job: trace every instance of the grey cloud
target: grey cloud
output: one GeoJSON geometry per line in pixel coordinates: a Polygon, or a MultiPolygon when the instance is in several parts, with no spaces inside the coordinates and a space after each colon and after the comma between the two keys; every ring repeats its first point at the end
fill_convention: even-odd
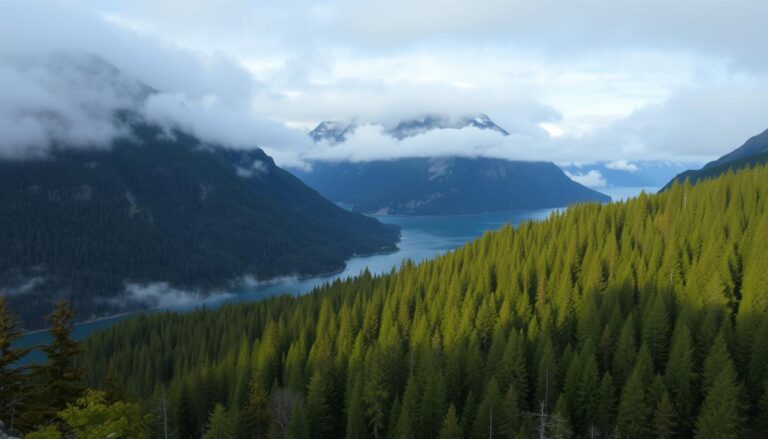
{"type": "Polygon", "coordinates": [[[56,1],[25,0],[6,2],[4,13],[0,17],[0,87],[4,96],[0,103],[0,157],[23,158],[44,156],[50,148],[57,146],[80,147],[106,146],[116,137],[129,135],[128,129],[114,116],[117,109],[129,109],[167,127],[183,128],[199,136],[202,140],[240,148],[253,148],[260,145],[280,147],[286,142],[307,142],[302,134],[252,111],[251,98],[263,88],[235,61],[219,53],[205,54],[170,46],[115,26],[98,17],[56,1]]]}

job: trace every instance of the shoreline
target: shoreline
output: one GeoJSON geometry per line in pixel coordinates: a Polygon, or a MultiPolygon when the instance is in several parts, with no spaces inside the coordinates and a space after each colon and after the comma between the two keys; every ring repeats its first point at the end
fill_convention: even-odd
{"type": "MultiPolygon", "coordinates": [[[[343,262],[340,268],[320,273],[300,274],[289,276],[278,276],[262,281],[256,281],[250,284],[244,281],[240,278],[239,286],[255,288],[261,286],[275,285],[286,279],[292,278],[297,280],[302,281],[314,278],[329,278],[341,274],[347,269],[349,260],[356,258],[363,258],[396,253],[402,249],[396,246],[393,250],[383,250],[362,254],[353,254],[343,262]]],[[[134,310],[125,311],[81,321],[74,323],[74,327],[93,324],[102,321],[131,316],[147,312],[160,311],[167,307],[162,306],[156,306],[134,310]]],[[[42,329],[26,330],[22,328],[25,336],[49,332],[48,328],[42,329]]],[[[194,306],[204,305],[205,300],[217,295],[216,290],[212,290],[200,298],[200,303],[194,306]]],[[[178,312],[171,309],[167,309],[168,312],[178,312]]],[[[399,237],[397,242],[401,242],[401,237],[399,237]]],[[[236,289],[238,285],[232,285],[236,289]]],[[[236,293],[235,296],[241,293],[236,293]]]]}

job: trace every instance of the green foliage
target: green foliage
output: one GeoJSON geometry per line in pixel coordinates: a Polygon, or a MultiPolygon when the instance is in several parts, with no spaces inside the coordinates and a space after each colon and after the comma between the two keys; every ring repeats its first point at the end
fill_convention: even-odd
{"type": "Polygon", "coordinates": [[[677,414],[665,389],[661,397],[658,402],[654,415],[653,422],[653,436],[659,439],[669,439],[675,436],[676,428],[677,414]]]}
{"type": "MultiPolygon", "coordinates": [[[[102,439],[106,438],[145,439],[149,438],[149,426],[153,418],[148,415],[142,415],[141,411],[137,405],[121,402],[107,404],[105,392],[89,390],[75,404],[71,404],[65,409],[59,412],[58,416],[63,422],[67,431],[72,433],[76,439],[102,439]]],[[[48,439],[63,437],[54,425],[49,425],[25,436],[29,438],[48,439]]]]}
{"type": "Polygon", "coordinates": [[[72,340],[70,336],[74,326],[74,311],[66,301],[57,302],[53,312],[47,317],[50,324],[49,332],[53,337],[53,341],[48,345],[44,346],[42,350],[47,355],[47,362],[41,367],[41,375],[45,378],[47,390],[41,402],[44,412],[55,413],[64,409],[69,402],[74,400],[82,394],[82,369],[74,365],[75,357],[82,352],[81,343],[72,340]]]}
{"type": "Polygon", "coordinates": [[[202,439],[235,439],[234,426],[229,413],[227,411],[224,406],[220,404],[216,404],[210,415],[206,428],[206,431],[202,439]]]}
{"type": "Polygon", "coordinates": [[[138,283],[164,281],[182,288],[213,288],[228,285],[231,279],[248,273],[261,280],[284,275],[325,273],[341,269],[350,256],[394,249],[399,234],[396,228],[340,208],[279,167],[262,150],[238,151],[202,144],[199,139],[179,131],[168,136],[161,127],[132,122],[130,135],[102,148],[55,148],[48,160],[0,160],[0,273],[26,279],[44,279],[31,291],[8,298],[26,328],[44,328],[44,314],[65,291],[82,319],[147,306],[137,302],[121,303],[126,278],[138,283]]]}
{"type": "Polygon", "coordinates": [[[62,439],[62,434],[55,425],[48,425],[26,435],[25,434],[25,439],[62,439]]]}
{"type": "Polygon", "coordinates": [[[767,354],[756,340],[768,315],[768,292],[761,283],[768,228],[768,169],[754,168],[695,185],[677,185],[658,195],[643,195],[622,203],[576,205],[541,222],[503,228],[429,262],[406,262],[390,273],[376,276],[366,272],[353,279],[337,280],[301,297],[285,296],[180,315],[165,313],[127,321],[89,338],[82,364],[88,364],[86,383],[100,386],[111,363],[129,397],[141,401],[159,392],[169,395],[177,436],[198,438],[211,409],[221,403],[235,417],[259,417],[276,436],[286,437],[297,402],[303,404],[312,436],[351,437],[417,437],[456,434],[458,424],[462,437],[487,435],[489,428],[498,435],[536,436],[542,418],[549,437],[621,435],[626,438],[672,435],[676,437],[705,436],[710,428],[724,436],[757,433],[766,372],[758,360],[767,354]],[[260,379],[256,410],[250,410],[244,380],[260,379]],[[741,383],[760,382],[743,393],[741,383]]]}
{"type": "Polygon", "coordinates": [[[696,423],[696,439],[734,439],[742,436],[742,421],[739,414],[739,387],[735,379],[735,373],[732,365],[726,365],[716,377],[709,390],[696,423]]]}
{"type": "Polygon", "coordinates": [[[16,328],[19,320],[9,311],[6,296],[0,296],[0,420],[11,429],[16,427],[15,423],[17,414],[24,411],[30,402],[28,369],[19,366],[17,362],[27,354],[30,350],[17,348],[13,346],[14,341],[19,339],[23,332],[16,328]]]}
{"type": "Polygon", "coordinates": [[[457,413],[455,406],[451,404],[445,417],[440,431],[439,438],[442,439],[458,439],[462,437],[460,427],[458,422],[457,413]]]}

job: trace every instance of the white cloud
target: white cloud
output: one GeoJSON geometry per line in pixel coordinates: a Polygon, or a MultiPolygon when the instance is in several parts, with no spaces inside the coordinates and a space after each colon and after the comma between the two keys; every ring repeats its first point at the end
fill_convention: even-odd
{"type": "Polygon", "coordinates": [[[608,186],[607,181],[599,171],[595,170],[591,170],[586,173],[578,174],[580,173],[574,173],[566,172],[566,175],[574,181],[588,187],[593,188],[604,188],[608,186]]]}
{"type": "Polygon", "coordinates": [[[234,296],[232,293],[204,293],[196,291],[188,291],[172,287],[168,282],[152,282],[150,283],[130,283],[126,284],[124,293],[125,297],[121,298],[120,305],[124,305],[125,300],[137,302],[144,306],[151,308],[161,308],[179,306],[199,306],[202,301],[218,301],[225,300],[234,296]]]}
{"type": "Polygon", "coordinates": [[[124,73],[162,92],[139,108],[154,121],[188,130],[206,140],[240,148],[263,147],[281,163],[302,164],[307,158],[350,159],[436,154],[485,155],[522,159],[585,162],[626,160],[628,169],[637,160],[705,161],[727,152],[766,127],[768,62],[768,28],[764,24],[768,3],[754,0],[735,0],[727,5],[718,0],[650,0],[642,4],[604,0],[569,3],[553,0],[535,2],[491,0],[440,2],[436,0],[380,2],[359,0],[255,2],[244,0],[129,0],[7,0],[0,21],[0,156],[42,155],[54,141],[101,146],[125,130],[108,116],[124,97],[113,90],[96,89],[90,94],[82,81],[72,88],[41,61],[52,53],[92,53],[107,59],[124,73]],[[513,135],[506,138],[476,131],[440,132],[396,143],[374,128],[425,113],[457,114],[486,113],[513,135]],[[343,147],[328,151],[309,143],[301,132],[287,127],[308,127],[323,119],[353,119],[372,125],[343,147]]]}
{"type": "Polygon", "coordinates": [[[621,159],[622,160],[617,160],[609,162],[604,166],[609,169],[630,172],[635,172],[639,170],[639,167],[635,164],[627,160],[621,159]]]}

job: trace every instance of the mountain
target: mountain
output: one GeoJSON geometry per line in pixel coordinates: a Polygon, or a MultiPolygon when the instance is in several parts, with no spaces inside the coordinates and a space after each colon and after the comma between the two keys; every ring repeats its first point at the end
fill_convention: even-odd
{"type": "Polygon", "coordinates": [[[607,187],[661,187],[677,174],[690,168],[690,164],[656,161],[615,161],[613,162],[599,162],[587,164],[573,164],[559,165],[565,172],[574,175],[583,175],[593,172],[598,172],[605,181],[607,187]]]}
{"type": "Polygon", "coordinates": [[[346,141],[346,135],[354,130],[355,124],[351,122],[329,121],[323,121],[314,129],[308,134],[315,142],[326,141],[332,145],[346,141]]]}
{"type": "Polygon", "coordinates": [[[740,147],[714,161],[708,163],[702,168],[698,170],[689,170],[681,173],[674,177],[662,190],[669,188],[675,182],[683,182],[688,178],[693,184],[700,180],[715,177],[730,170],[736,170],[749,166],[753,166],[768,163],[768,129],[763,132],[750,138],[740,147]]]}
{"type": "MultiPolygon", "coordinates": [[[[313,161],[310,169],[290,169],[303,181],[331,200],[351,206],[354,211],[366,213],[431,215],[476,213],[480,212],[558,207],[585,201],[608,202],[611,198],[570,180],[554,163],[513,161],[503,159],[455,157],[405,158],[364,162],[328,161],[313,161]]],[[[450,118],[432,115],[402,121],[386,130],[389,135],[399,140],[434,130],[473,127],[478,129],[495,131],[505,136],[510,134],[485,115],[481,114],[456,118],[450,118]]],[[[327,141],[331,147],[344,141],[355,128],[355,123],[330,122],[326,121],[319,124],[309,135],[316,141],[327,141]]]]}
{"type": "MultiPolygon", "coordinates": [[[[418,118],[408,119],[401,121],[396,125],[387,129],[387,133],[393,137],[400,140],[437,129],[460,129],[468,127],[493,130],[505,135],[510,135],[507,131],[497,125],[485,114],[477,114],[454,118],[437,115],[428,115],[418,118]]],[[[346,141],[348,135],[354,132],[358,125],[355,121],[323,121],[315,128],[309,132],[309,136],[316,142],[325,141],[332,145],[346,141]]]]}
{"type": "Polygon", "coordinates": [[[498,132],[503,135],[509,135],[509,133],[497,125],[485,114],[479,114],[455,118],[451,118],[437,115],[429,115],[419,118],[405,120],[400,122],[393,128],[388,131],[391,136],[400,140],[437,129],[460,129],[470,127],[486,130],[492,130],[498,132]]]}
{"type": "Polygon", "coordinates": [[[130,400],[140,402],[147,412],[157,412],[158,399],[165,396],[176,410],[168,428],[198,437],[215,406],[220,403],[234,419],[247,423],[259,414],[264,429],[312,431],[312,437],[434,437],[439,430],[460,433],[443,437],[539,437],[543,424],[547,437],[653,437],[673,429],[679,437],[767,437],[764,402],[768,396],[768,343],[768,299],[765,244],[768,235],[768,167],[722,176],[689,189],[677,187],[657,195],[642,195],[625,202],[577,205],[540,222],[504,228],[422,264],[406,263],[388,275],[374,276],[369,273],[325,286],[300,297],[286,296],[182,315],[171,313],[126,321],[93,336],[86,342],[87,383],[96,387],[108,381],[110,367],[130,400]],[[257,411],[270,402],[284,404],[280,412],[257,411]]]}
{"type": "Polygon", "coordinates": [[[127,110],[115,115],[128,127],[131,135],[117,138],[110,144],[88,148],[57,145],[46,158],[0,161],[0,293],[9,296],[12,307],[21,314],[25,327],[39,327],[55,299],[70,298],[82,320],[140,308],[152,303],[154,298],[137,296],[129,286],[156,283],[168,288],[201,292],[227,286],[246,275],[262,280],[279,276],[320,274],[340,270],[352,255],[395,250],[400,231],[374,219],[341,209],[280,167],[260,149],[238,151],[204,143],[184,131],[166,132],[127,110]]]}
{"type": "Polygon", "coordinates": [[[380,214],[409,214],[432,215],[476,213],[491,211],[560,207],[576,202],[588,201],[607,202],[610,198],[570,180],[553,162],[525,162],[486,158],[447,157],[443,158],[408,158],[362,162],[313,162],[311,170],[292,170],[303,181],[331,200],[351,205],[353,211],[380,214]]]}

